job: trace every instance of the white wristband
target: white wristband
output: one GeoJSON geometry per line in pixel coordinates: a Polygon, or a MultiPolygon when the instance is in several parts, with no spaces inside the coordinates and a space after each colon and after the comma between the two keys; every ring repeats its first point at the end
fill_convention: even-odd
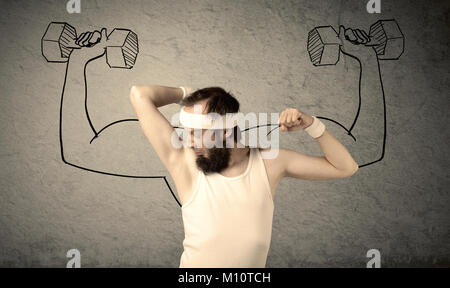
{"type": "Polygon", "coordinates": [[[180,86],[179,89],[180,87],[183,91],[183,99],[185,98],[194,92],[192,88],[187,86],[180,86]]]}
{"type": "Polygon", "coordinates": [[[316,138],[320,137],[324,132],[325,130],[325,126],[317,117],[313,116],[312,115],[313,121],[313,122],[311,125],[304,129],[311,137],[316,138]]]}
{"type": "Polygon", "coordinates": [[[182,100],[183,99],[186,97],[186,89],[182,86],[178,87],[181,88],[183,92],[182,100]]]}

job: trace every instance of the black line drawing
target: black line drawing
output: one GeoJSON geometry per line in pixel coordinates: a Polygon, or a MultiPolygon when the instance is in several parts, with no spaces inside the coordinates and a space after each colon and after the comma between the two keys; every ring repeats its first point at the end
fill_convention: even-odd
{"type": "MultiPolygon", "coordinates": [[[[86,46],[90,46],[97,43],[100,37],[100,32],[96,31],[91,35],[84,33],[77,37],[75,29],[67,23],[63,22],[51,22],[48,26],[41,41],[41,48],[43,57],[49,62],[63,63],[67,62],[66,67],[64,81],[61,96],[59,127],[59,135],[61,156],[64,163],[83,170],[113,176],[136,178],[156,178],[164,180],[172,195],[180,206],[182,206],[174,194],[165,176],[140,176],[119,174],[96,170],[74,164],[66,160],[64,156],[64,150],[62,134],[62,121],[63,101],[66,84],[67,83],[68,61],[73,49],[80,49],[81,47],[78,43],[84,41],[89,41],[86,46]]],[[[88,63],[106,54],[108,65],[112,68],[121,68],[130,69],[134,66],[139,50],[137,36],[132,30],[115,28],[107,37],[108,45],[103,54],[89,60],[84,67],[84,76],[85,110],[86,116],[94,135],[90,142],[97,138],[102,131],[111,126],[120,123],[128,121],[138,121],[138,119],[125,119],[116,121],[109,124],[104,127],[97,132],[90,119],[87,104],[87,92],[86,67],[88,63]]]]}
{"type": "MultiPolygon", "coordinates": [[[[64,22],[51,22],[48,26],[41,40],[41,51],[43,56],[48,62],[55,63],[66,63],[65,75],[61,95],[60,115],[59,124],[59,134],[61,157],[64,163],[76,168],[91,172],[113,176],[133,178],[163,179],[173,197],[180,207],[182,206],[173,191],[165,175],[157,175],[141,176],[112,173],[105,171],[101,171],[85,167],[72,163],[65,158],[62,131],[63,105],[64,94],[66,86],[69,66],[69,57],[74,49],[79,49],[84,46],[91,47],[95,45],[102,37],[100,31],[82,33],[78,37],[74,27],[64,22]]],[[[110,68],[117,68],[130,69],[134,66],[139,51],[137,35],[129,29],[116,28],[106,37],[108,42],[105,51],[95,57],[88,60],[83,69],[84,93],[84,97],[85,101],[84,106],[85,114],[94,136],[89,142],[90,145],[106,129],[117,124],[127,122],[139,122],[139,120],[134,118],[117,120],[106,125],[97,131],[90,118],[87,104],[88,96],[86,68],[89,63],[101,57],[106,54],[106,61],[110,68]]],[[[243,131],[263,126],[276,125],[274,124],[268,124],[248,128],[243,131]]],[[[174,126],[175,129],[182,129],[182,127],[174,126]]]]}
{"type": "Polygon", "coordinates": [[[311,61],[314,66],[323,66],[336,65],[340,58],[340,52],[358,61],[359,65],[358,109],[352,124],[348,129],[343,125],[337,121],[326,117],[318,116],[316,117],[330,121],[338,125],[345,130],[350,137],[356,142],[356,137],[351,133],[359,117],[361,105],[361,95],[362,65],[361,61],[358,57],[347,52],[343,48],[343,36],[347,40],[356,45],[362,45],[371,47],[375,50],[379,78],[384,108],[383,112],[384,116],[384,131],[382,151],[381,156],[375,160],[358,166],[361,168],[373,164],[382,160],[384,156],[387,132],[386,129],[386,112],[385,95],[380,67],[379,60],[397,60],[404,53],[405,38],[397,22],[393,18],[388,20],[379,20],[371,26],[368,35],[364,30],[356,29],[346,29],[341,25],[339,34],[332,26],[319,26],[310,31],[308,35],[307,48],[311,61]]]}
{"type": "MultiPolygon", "coordinates": [[[[77,39],[83,37],[83,35],[88,36],[88,34],[84,33],[77,37],[75,28],[64,22],[51,22],[48,26],[41,41],[41,49],[43,57],[49,62],[63,63],[68,61],[71,53],[74,49],[79,49],[82,47],[77,43],[77,39]]],[[[106,54],[107,64],[112,68],[122,68],[131,69],[134,65],[139,51],[138,46],[138,39],[136,34],[129,29],[115,28],[108,36],[108,45],[106,48],[106,54]]],[[[96,31],[92,36],[87,47],[96,44],[100,37],[100,32],[96,31]]],[[[87,39],[79,39],[80,42],[87,39]]]]}
{"type": "MultiPolygon", "coordinates": [[[[106,129],[118,124],[128,122],[136,122],[140,120],[132,118],[114,121],[97,130],[91,121],[87,105],[88,94],[86,72],[87,64],[105,55],[107,64],[112,68],[132,69],[135,64],[139,49],[137,35],[129,29],[117,28],[106,36],[106,30],[82,33],[77,37],[75,28],[64,22],[50,22],[41,40],[41,51],[43,56],[48,62],[57,63],[66,63],[65,75],[61,95],[59,130],[60,149],[62,161],[66,164],[86,171],[113,176],[133,178],[163,179],[173,197],[180,207],[181,205],[164,175],[155,175],[143,176],[120,174],[92,169],[71,163],[65,159],[62,133],[63,101],[68,77],[69,63],[69,58],[74,50],[83,47],[92,47],[104,38],[108,40],[104,50],[88,60],[83,67],[84,95],[84,112],[94,136],[89,140],[90,145],[106,129]],[[105,36],[101,38],[103,32],[105,36]]],[[[373,47],[377,55],[378,72],[381,85],[384,108],[384,134],[382,155],[379,159],[359,166],[363,167],[381,161],[384,155],[386,135],[386,108],[384,98],[384,91],[378,59],[391,60],[399,59],[404,50],[404,37],[395,20],[381,20],[371,26],[369,34],[359,29],[354,30],[350,29],[345,30],[346,39],[357,45],[362,44],[373,47]]],[[[333,122],[342,128],[356,141],[355,137],[351,132],[358,118],[361,105],[361,86],[362,68],[360,59],[342,49],[342,40],[332,26],[321,26],[313,29],[309,34],[307,47],[313,65],[320,66],[335,65],[339,60],[340,52],[357,60],[360,66],[359,81],[359,101],[358,110],[352,125],[348,129],[337,121],[326,117],[318,116],[316,117],[333,122]]],[[[267,135],[281,126],[277,124],[266,124],[245,128],[242,132],[259,127],[270,126],[276,126],[267,133],[267,135]]],[[[176,129],[183,129],[182,127],[172,126],[176,129]]]]}

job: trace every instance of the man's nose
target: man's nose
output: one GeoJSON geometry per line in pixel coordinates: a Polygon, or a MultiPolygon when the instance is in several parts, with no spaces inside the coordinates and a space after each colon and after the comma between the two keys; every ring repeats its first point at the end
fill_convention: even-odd
{"type": "Polygon", "coordinates": [[[188,144],[189,148],[194,148],[195,139],[194,139],[193,135],[189,135],[188,140],[188,144]]]}
{"type": "Polygon", "coordinates": [[[186,135],[187,137],[186,141],[188,148],[195,148],[195,145],[196,139],[193,134],[195,133],[189,133],[186,135]]]}

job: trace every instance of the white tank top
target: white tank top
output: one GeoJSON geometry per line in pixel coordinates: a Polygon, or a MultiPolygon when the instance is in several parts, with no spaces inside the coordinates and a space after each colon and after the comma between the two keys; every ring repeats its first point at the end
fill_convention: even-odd
{"type": "Polygon", "coordinates": [[[265,267],[266,261],[271,239],[272,223],[274,207],[269,183],[264,163],[258,148],[250,148],[248,165],[244,173],[235,177],[227,177],[217,173],[205,175],[200,169],[196,185],[190,198],[182,207],[182,212],[185,234],[185,238],[183,242],[184,249],[180,261],[180,268],[195,267],[265,267]]]}

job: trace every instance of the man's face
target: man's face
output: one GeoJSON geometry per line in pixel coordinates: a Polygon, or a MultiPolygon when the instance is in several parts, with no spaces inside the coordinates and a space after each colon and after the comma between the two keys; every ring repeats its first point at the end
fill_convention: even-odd
{"type": "MultiPolygon", "coordinates": [[[[206,174],[210,173],[219,172],[225,169],[228,165],[231,149],[226,148],[224,138],[225,140],[224,130],[217,130],[199,129],[185,128],[185,136],[189,136],[186,144],[193,150],[197,157],[196,162],[198,168],[206,174]],[[221,142],[223,140],[223,146],[218,148],[216,144],[221,142]]],[[[193,106],[188,107],[184,107],[185,111],[189,113],[199,113],[206,114],[206,100],[197,103],[193,106]],[[200,105],[202,106],[195,106],[200,105]]]]}
{"type": "Polygon", "coordinates": [[[212,144],[217,144],[216,138],[218,142],[224,138],[215,136],[219,133],[224,133],[223,130],[219,130],[214,133],[206,133],[207,129],[195,129],[185,128],[188,134],[190,139],[189,144],[190,149],[192,149],[196,155],[197,159],[196,160],[197,167],[205,173],[205,174],[217,172],[221,172],[223,170],[228,167],[229,160],[230,158],[231,148],[226,148],[226,142],[224,139],[222,142],[222,148],[212,144]]]}

